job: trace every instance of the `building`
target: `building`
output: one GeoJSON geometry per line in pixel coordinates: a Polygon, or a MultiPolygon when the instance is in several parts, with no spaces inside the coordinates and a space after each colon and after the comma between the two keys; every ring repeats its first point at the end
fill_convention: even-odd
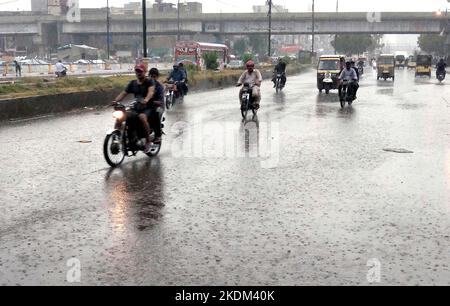
{"type": "Polygon", "coordinates": [[[31,0],[31,8],[32,12],[35,12],[48,13],[48,0],[31,0]]]}
{"type": "MultiPolygon", "coordinates": [[[[269,10],[269,6],[267,5],[263,5],[265,6],[253,6],[253,12],[256,13],[268,13],[269,10]]],[[[272,11],[275,13],[287,13],[290,11],[284,7],[280,5],[272,5],[272,11]]]]}
{"type": "Polygon", "coordinates": [[[31,4],[32,12],[36,12],[57,16],[59,16],[67,13],[68,9],[68,0],[31,0],[31,4]]]}
{"type": "MultiPolygon", "coordinates": [[[[163,0],[156,0],[153,5],[147,0],[147,9],[151,11],[149,13],[154,15],[165,14],[177,14],[177,5],[172,3],[167,2],[163,2],[163,0]]],[[[142,2],[131,2],[124,4],[123,8],[113,8],[113,14],[141,14],[142,8],[142,2]]],[[[198,2],[184,2],[180,4],[180,13],[184,15],[189,14],[202,14],[203,10],[201,9],[203,8],[202,3],[198,2]]]]}

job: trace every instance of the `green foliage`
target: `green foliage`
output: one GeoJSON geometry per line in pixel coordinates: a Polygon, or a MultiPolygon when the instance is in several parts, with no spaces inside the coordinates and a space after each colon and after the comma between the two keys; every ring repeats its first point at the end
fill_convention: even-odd
{"type": "Polygon", "coordinates": [[[377,48],[381,46],[381,36],[377,35],[348,34],[341,35],[336,35],[335,39],[331,43],[332,45],[338,53],[342,53],[346,55],[361,54],[367,51],[372,51],[377,48]]]}
{"type": "Polygon", "coordinates": [[[268,41],[267,36],[261,35],[253,35],[249,36],[249,44],[255,54],[263,55],[267,53],[268,47],[268,41]]]}
{"type": "Polygon", "coordinates": [[[238,56],[242,56],[248,49],[248,43],[247,39],[243,38],[242,38],[238,40],[234,43],[234,44],[233,48],[236,53],[238,56]]]}
{"type": "Polygon", "coordinates": [[[245,64],[250,60],[254,60],[254,55],[250,53],[247,53],[243,55],[242,58],[243,63],[245,64]]]}
{"type": "Polygon", "coordinates": [[[441,56],[446,55],[447,51],[446,42],[446,38],[441,36],[437,34],[423,34],[419,36],[418,41],[419,47],[424,51],[428,53],[433,53],[441,56]]]}
{"type": "Polygon", "coordinates": [[[203,58],[205,62],[206,68],[208,70],[215,70],[219,67],[218,60],[218,55],[214,52],[206,52],[203,54],[203,58]]]}
{"type": "Polygon", "coordinates": [[[189,64],[185,65],[186,70],[189,77],[190,77],[198,73],[199,71],[199,70],[198,66],[192,64],[189,64]]]}

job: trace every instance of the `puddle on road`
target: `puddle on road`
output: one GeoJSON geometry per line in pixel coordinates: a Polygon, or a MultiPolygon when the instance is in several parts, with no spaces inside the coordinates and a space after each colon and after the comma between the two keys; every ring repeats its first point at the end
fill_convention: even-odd
{"type": "Polygon", "coordinates": [[[397,107],[404,110],[416,110],[424,108],[428,105],[424,104],[410,104],[404,103],[402,104],[397,104],[397,107]]]}
{"type": "Polygon", "coordinates": [[[404,149],[389,148],[385,148],[384,150],[383,148],[383,151],[391,153],[406,154],[412,154],[415,152],[404,149]]]}

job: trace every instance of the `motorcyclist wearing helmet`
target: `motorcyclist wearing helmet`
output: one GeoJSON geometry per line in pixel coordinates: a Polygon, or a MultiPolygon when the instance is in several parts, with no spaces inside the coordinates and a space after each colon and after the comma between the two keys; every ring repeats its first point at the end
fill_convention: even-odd
{"type": "Polygon", "coordinates": [[[187,95],[189,91],[189,89],[187,85],[189,82],[188,77],[188,73],[183,63],[179,63],[179,69],[183,71],[185,75],[185,80],[183,84],[184,95],[187,95]]]}
{"type": "Polygon", "coordinates": [[[186,80],[186,76],[185,72],[181,69],[180,68],[179,64],[175,64],[172,71],[167,79],[167,81],[171,81],[176,83],[177,90],[181,96],[184,96],[185,91],[184,88],[183,89],[186,80]]]}
{"type": "MultiPolygon", "coordinates": [[[[255,63],[251,60],[246,63],[247,71],[244,72],[239,79],[237,86],[241,86],[244,84],[248,83],[252,89],[252,95],[256,109],[259,109],[261,98],[260,87],[263,79],[261,74],[259,70],[255,69],[255,63]]],[[[243,89],[241,89],[239,95],[239,100],[242,101],[243,89]]]]}
{"type": "Polygon", "coordinates": [[[135,65],[136,80],[131,81],[125,89],[113,102],[113,106],[124,100],[129,94],[133,94],[139,102],[135,105],[134,113],[129,117],[117,122],[116,128],[119,128],[124,120],[133,120],[134,114],[138,117],[144,128],[147,136],[147,141],[145,149],[145,153],[150,152],[152,143],[151,142],[151,128],[148,119],[152,112],[153,103],[150,103],[155,93],[155,86],[154,82],[146,77],[146,73],[147,69],[145,65],[141,64],[135,65]]]}
{"type": "Polygon", "coordinates": [[[272,81],[274,84],[274,89],[276,86],[276,82],[277,76],[278,74],[282,75],[281,81],[282,83],[282,87],[285,87],[287,80],[286,73],[286,69],[287,65],[283,60],[282,58],[279,58],[278,63],[274,69],[274,75],[272,81]]]}
{"type": "Polygon", "coordinates": [[[343,70],[338,78],[341,84],[339,86],[339,96],[341,96],[342,88],[342,81],[346,80],[349,81],[348,90],[351,96],[355,97],[356,93],[355,89],[355,85],[358,80],[357,72],[352,68],[352,64],[349,60],[347,63],[346,61],[346,68],[343,70]]]}
{"type": "Polygon", "coordinates": [[[444,77],[446,76],[446,72],[447,64],[446,64],[444,59],[442,57],[438,63],[437,62],[436,69],[437,69],[436,76],[437,78],[441,73],[445,76],[444,77]]]}

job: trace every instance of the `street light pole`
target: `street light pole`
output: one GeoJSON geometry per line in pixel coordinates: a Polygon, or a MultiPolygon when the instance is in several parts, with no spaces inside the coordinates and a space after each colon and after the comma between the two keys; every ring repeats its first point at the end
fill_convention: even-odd
{"type": "Polygon", "coordinates": [[[178,0],[177,13],[177,21],[178,27],[177,38],[177,42],[181,41],[180,40],[180,0],[178,0]]]}
{"type": "Polygon", "coordinates": [[[315,0],[313,0],[312,3],[312,54],[314,54],[315,50],[315,0]]]}
{"type": "Polygon", "coordinates": [[[147,42],[147,15],[146,0],[142,0],[142,7],[143,25],[143,58],[147,58],[148,57],[147,42]]]}
{"type": "Polygon", "coordinates": [[[107,58],[109,61],[110,57],[110,13],[109,4],[109,0],[107,0],[107,58]]]}
{"type": "Polygon", "coordinates": [[[267,3],[269,7],[268,8],[269,25],[269,29],[268,46],[268,56],[270,59],[271,55],[271,45],[272,27],[272,7],[273,3],[272,0],[268,0],[267,3]]]}

